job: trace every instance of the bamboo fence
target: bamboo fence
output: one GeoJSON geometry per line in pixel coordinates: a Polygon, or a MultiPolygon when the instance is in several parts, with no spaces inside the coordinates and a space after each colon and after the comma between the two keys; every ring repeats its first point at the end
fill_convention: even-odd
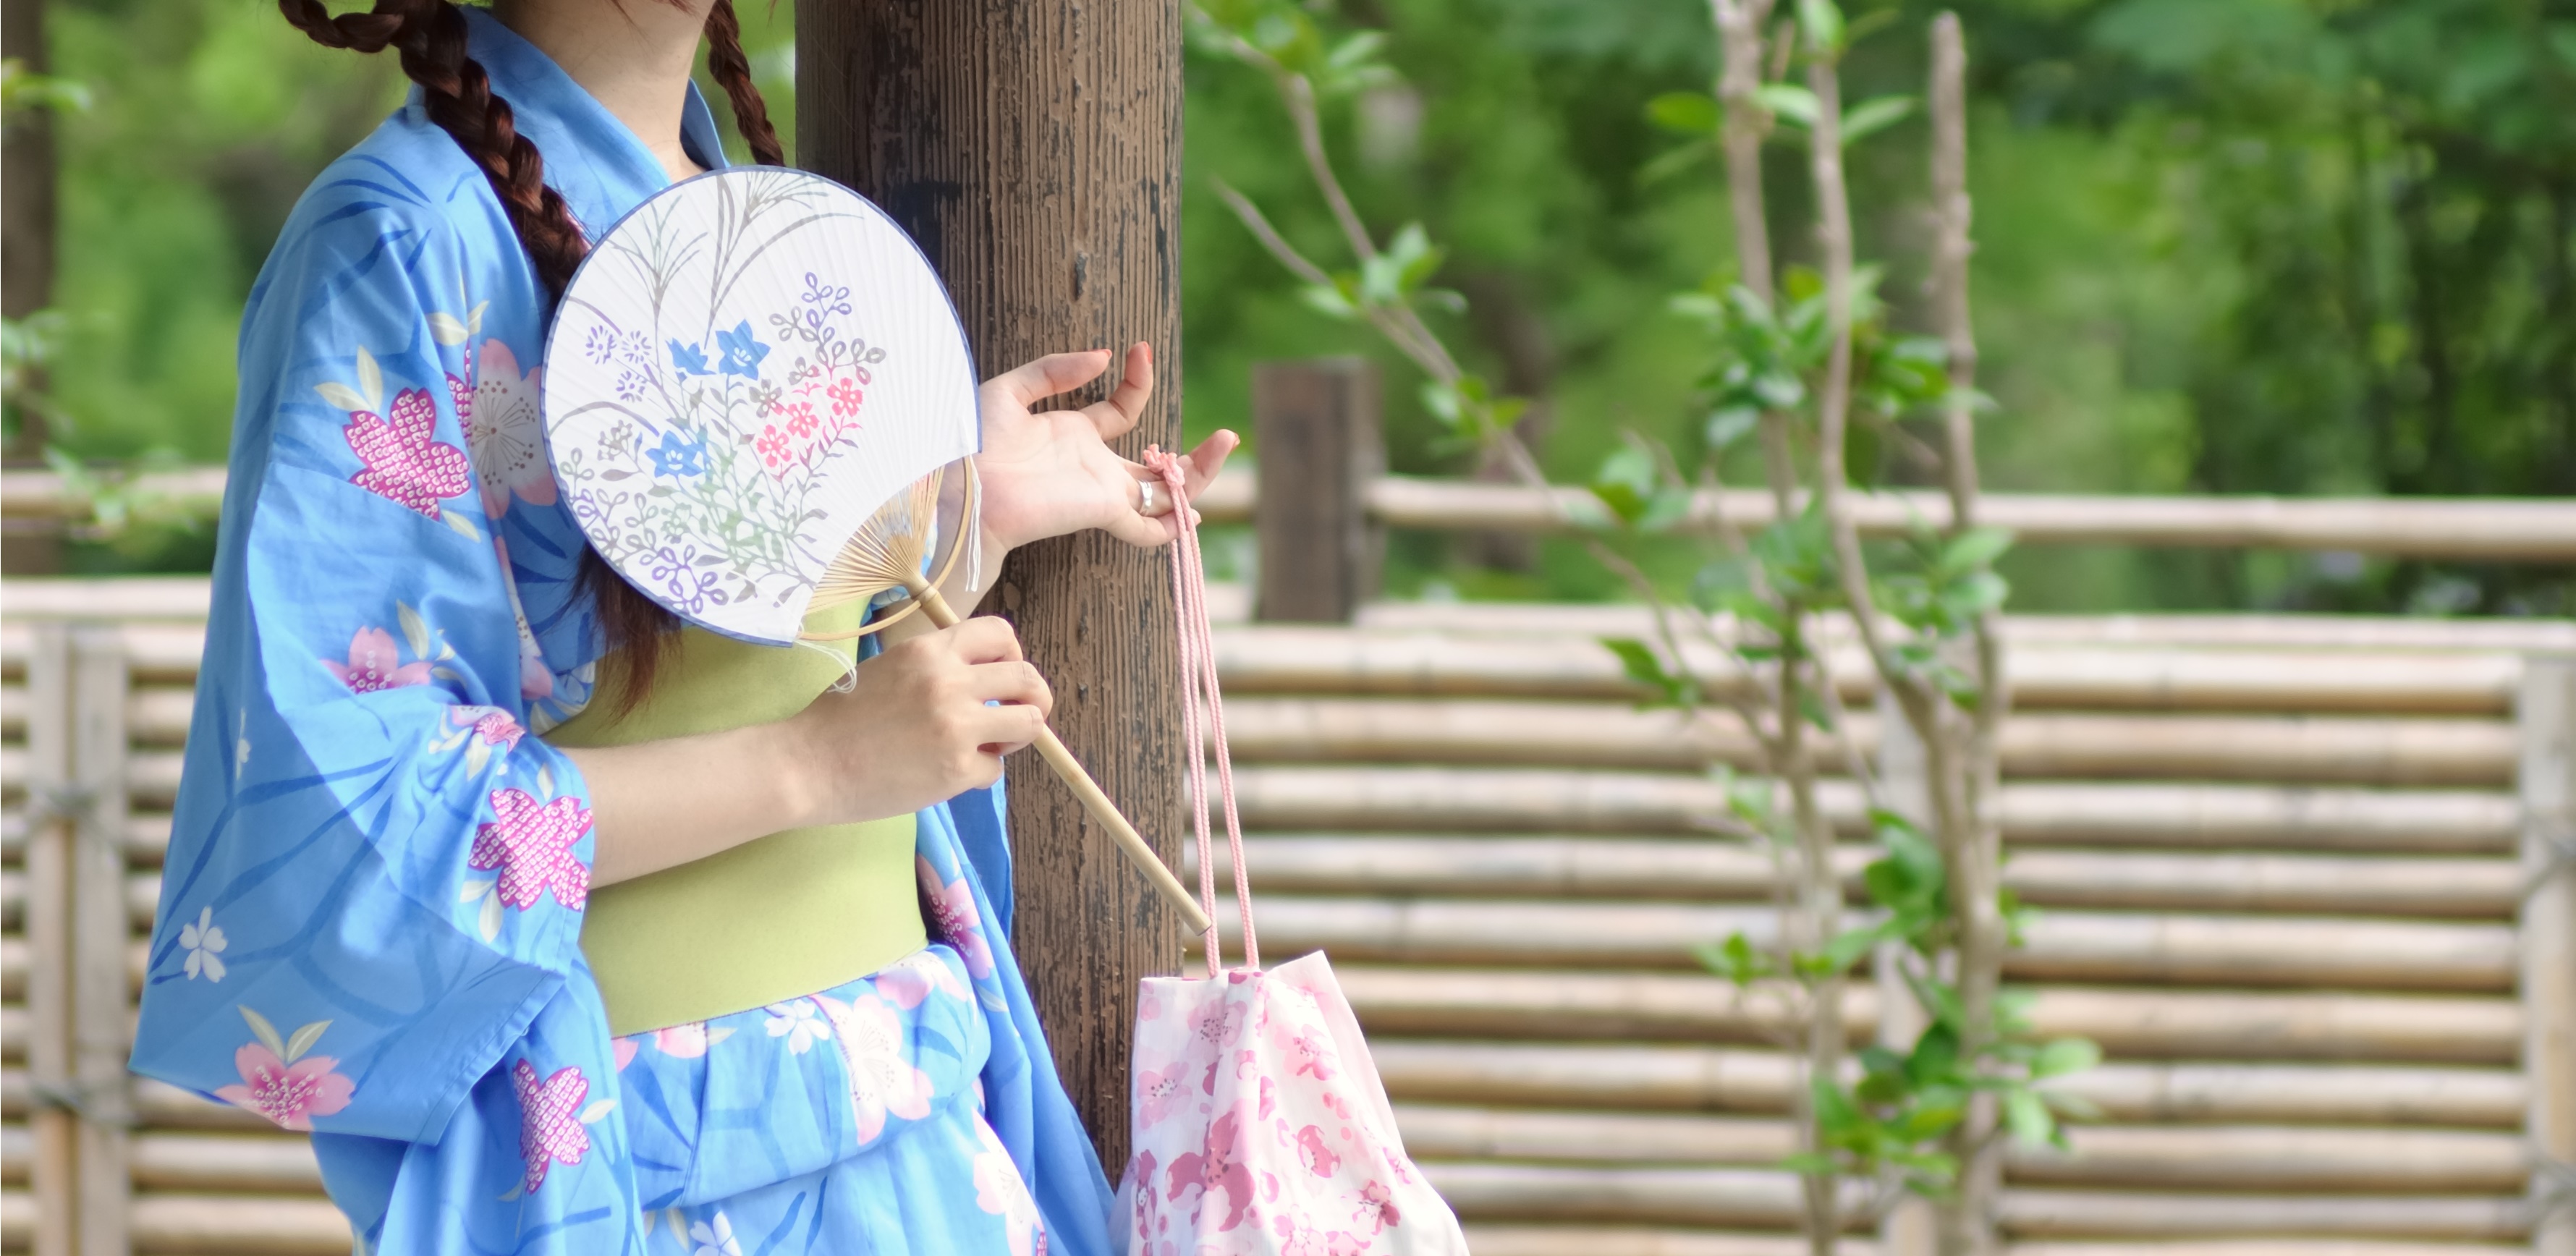
{"type": "MultiPolygon", "coordinates": [[[[2011,963],[2038,1032],[2093,1036],[2110,1061],[2061,1084],[2101,1110],[2061,1151],[2013,1151],[2000,1220],[2016,1256],[2566,1253],[2576,1237],[2561,1182],[2576,1153],[2576,878],[2566,871],[2576,779],[2576,624],[2187,617],[2012,619],[2015,718],[2005,745],[2008,883],[2042,911],[2011,963]]],[[[1349,627],[1228,623],[1218,638],[1266,942],[1329,950],[1365,1023],[1412,1151],[1467,1221],[1479,1256],[1725,1256],[1794,1252],[1795,1181],[1771,1167],[1789,1144],[1790,1060],[1771,1047],[1772,1004],[1691,969],[1690,945],[1771,925],[1772,865],[1710,824],[1724,800],[1692,761],[1744,748],[1648,712],[1596,636],[1642,627],[1619,608],[1369,606],[1349,627]]],[[[130,1001],[157,891],[207,598],[202,580],[0,584],[0,1248],[66,1253],[345,1252],[351,1243],[304,1144],[243,1113],[121,1072],[130,1001]]],[[[1876,749],[1865,671],[1848,651],[1836,659],[1860,752],[1876,749]]],[[[1858,789],[1839,779],[1825,792],[1855,877],[1864,858],[1858,789]]],[[[1878,1024],[1880,994],[1863,983],[1846,1005],[1856,1035],[1878,1024]]],[[[1847,1251],[1879,1250],[1857,1223],[1847,1251]]]]}

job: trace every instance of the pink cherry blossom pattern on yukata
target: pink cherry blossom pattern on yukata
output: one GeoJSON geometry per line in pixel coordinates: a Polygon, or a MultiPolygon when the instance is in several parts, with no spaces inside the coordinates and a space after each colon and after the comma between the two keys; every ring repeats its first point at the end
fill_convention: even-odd
{"type": "Polygon", "coordinates": [[[402,687],[429,684],[432,678],[432,664],[425,659],[402,665],[399,661],[399,649],[393,636],[382,627],[361,627],[353,634],[346,662],[325,658],[320,663],[354,693],[361,694],[402,687]]]}
{"type": "Polygon", "coordinates": [[[399,391],[389,409],[389,420],[367,410],[354,411],[343,430],[346,441],[365,466],[350,482],[406,506],[432,520],[441,518],[439,501],[465,492],[469,486],[466,454],[454,446],[435,440],[436,410],[427,389],[407,389],[399,391]]]}
{"type": "Polygon", "coordinates": [[[667,1056],[692,1059],[704,1057],[711,1046],[723,1041],[735,1032],[730,1028],[718,1028],[711,1031],[704,1022],[694,1022],[651,1031],[656,1049],[667,1056]]]}
{"type": "Polygon", "coordinates": [[[1282,1256],[1366,1256],[1375,1246],[1372,1238],[1339,1231],[1327,1231],[1284,1213],[1272,1217],[1272,1228],[1279,1240],[1275,1248],[1282,1256]]]}
{"type": "Polygon", "coordinates": [[[622,1073],[641,1050],[639,1037],[631,1036],[614,1039],[612,1046],[615,1069],[622,1073]]]}
{"type": "Polygon", "coordinates": [[[954,882],[945,882],[926,858],[917,857],[917,872],[937,935],[959,953],[971,977],[978,979],[989,977],[994,971],[992,954],[983,933],[971,886],[962,878],[954,882]]]}
{"type": "MultiPolygon", "coordinates": [[[[536,505],[552,505],[557,499],[556,483],[546,452],[538,402],[540,366],[521,372],[515,355],[502,341],[487,339],[469,368],[473,376],[470,398],[460,392],[459,413],[487,514],[496,518],[505,513],[513,496],[536,505]]],[[[455,389],[459,381],[450,375],[450,388],[455,389]]]]}
{"type": "Polygon", "coordinates": [[[580,911],[586,904],[589,872],[570,849],[592,827],[592,813],[570,794],[542,804],[520,788],[494,790],[489,797],[496,821],[480,825],[469,853],[469,867],[476,870],[500,869],[497,886],[501,903],[523,911],[533,906],[549,891],[567,908],[580,911]]]}
{"type": "Polygon", "coordinates": [[[512,715],[500,709],[489,709],[475,720],[472,727],[475,737],[485,745],[499,747],[504,750],[514,748],[524,735],[525,730],[512,715]]]}
{"type": "Polygon", "coordinates": [[[973,994],[948,966],[935,955],[925,950],[914,953],[894,962],[878,972],[872,982],[877,994],[902,1009],[909,1010],[919,1007],[933,991],[944,992],[962,1001],[973,1001],[973,994]]]}
{"type": "Polygon", "coordinates": [[[979,1114],[973,1117],[981,1149],[973,1158],[973,1175],[979,1209],[1003,1218],[1006,1237],[1012,1256],[1044,1256],[1046,1241],[1042,1218],[1027,1185],[1003,1144],[979,1114]]]}
{"type": "Polygon", "coordinates": [[[553,1164],[578,1165],[591,1147],[588,1132],[579,1117],[589,1085],[577,1067],[563,1067],[540,1082],[533,1066],[524,1058],[513,1064],[512,1083],[523,1112],[521,1149],[526,1168],[522,1190],[532,1194],[542,1186],[553,1164]]]}
{"type": "Polygon", "coordinates": [[[288,1131],[311,1132],[311,1117],[335,1115],[346,1107],[354,1092],[354,1081],[334,1071],[336,1058],[306,1055],[289,1064],[262,1043],[253,1042],[238,1048],[235,1059],[242,1083],[218,1088],[214,1094],[237,1107],[256,1113],[288,1131]]]}
{"type": "Polygon", "coordinates": [[[888,1115],[919,1121],[929,1114],[933,1087],[928,1074],[913,1065],[906,1055],[907,1036],[904,1024],[891,1007],[868,991],[858,992],[848,1004],[827,996],[813,996],[832,1023],[848,1077],[857,1142],[863,1148],[883,1133],[888,1115]]]}

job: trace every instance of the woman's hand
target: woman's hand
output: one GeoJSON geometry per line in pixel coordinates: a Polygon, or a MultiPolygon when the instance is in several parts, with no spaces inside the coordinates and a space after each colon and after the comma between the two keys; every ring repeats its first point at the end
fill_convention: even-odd
{"type": "Polygon", "coordinates": [[[906,814],[998,779],[1003,757],[1034,740],[1053,701],[1047,683],[1023,658],[1013,630],[1000,619],[976,619],[910,638],[859,664],[850,693],[825,693],[799,714],[782,721],[624,746],[568,749],[590,793],[597,837],[591,883],[607,885],[688,863],[778,831],[815,825],[852,823],[906,814]]]}
{"type": "Polygon", "coordinates": [[[1000,779],[1003,757],[1035,741],[1052,706],[1052,692],[1038,671],[1025,661],[1012,626],[998,618],[977,618],[901,641],[858,665],[853,686],[847,693],[826,692],[786,724],[789,736],[802,747],[803,774],[816,791],[807,804],[816,814],[811,824],[849,823],[905,814],[1000,779]]]}
{"type": "MultiPolygon", "coordinates": [[[[1100,528],[1133,544],[1152,548],[1178,536],[1179,525],[1157,476],[1110,450],[1105,442],[1129,432],[1142,415],[1154,389],[1150,348],[1141,342],[1127,349],[1121,382],[1105,400],[1076,411],[1031,412],[1034,404],[1087,384],[1108,369],[1112,355],[1106,350],[1048,355],[986,382],[980,391],[983,449],[975,461],[983,490],[982,509],[990,564],[1011,547],[1088,528],[1100,528]],[[1150,514],[1139,510],[1150,500],[1140,486],[1153,481],[1156,509],[1150,514]]],[[[1188,455],[1186,480],[1193,495],[1205,488],[1240,441],[1231,431],[1218,431],[1188,455]]]]}

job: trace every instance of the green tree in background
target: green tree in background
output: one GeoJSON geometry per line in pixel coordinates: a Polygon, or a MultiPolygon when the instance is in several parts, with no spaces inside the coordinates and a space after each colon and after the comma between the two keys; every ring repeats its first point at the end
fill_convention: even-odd
{"type": "MultiPolygon", "coordinates": [[[[1962,0],[1971,48],[1982,385],[1999,407],[1981,423],[1988,480],[1997,490],[2543,494],[2576,490],[2576,315],[2567,262],[2576,213],[2576,18],[2525,0],[1962,0]]],[[[1559,480],[1583,480],[1631,427],[1687,449],[1706,419],[1701,331],[1665,310],[1665,294],[1700,285],[1732,257],[1722,181],[1646,116],[1655,97],[1710,86],[1705,0],[1332,0],[1345,23],[1381,31],[1395,79],[1329,103],[1324,128],[1370,221],[1423,223],[1450,251],[1435,282],[1467,298],[1442,327],[1476,373],[1536,402],[1525,428],[1559,480]]],[[[85,458],[220,460],[226,445],[238,311],[277,226],[311,175],[397,105],[403,84],[391,62],[313,48],[262,0],[50,0],[52,72],[89,87],[93,108],[62,119],[62,329],[51,387],[73,426],[56,443],[85,458]]],[[[1183,354],[1191,430],[1246,425],[1254,360],[1372,349],[1358,329],[1318,316],[1211,193],[1220,177],[1267,208],[1291,241],[1320,248],[1334,228],[1297,173],[1265,162],[1290,137],[1259,85],[1193,53],[1188,65],[1183,354]]],[[[2557,613],[2573,610],[2568,571],[2311,557],[2030,549],[2005,560],[2024,609],[2269,607],[2557,613]]],[[[1919,135],[1856,151],[1851,174],[1861,252],[1889,263],[1882,287],[1896,332],[1920,332],[1925,226],[1919,135]]],[[[1472,544],[1400,536],[1389,572],[1398,593],[1443,583],[1468,595],[1613,596],[1586,562],[1551,543],[1528,571],[1485,569],[1472,544]]],[[[1911,89],[1930,0],[1854,3],[1859,40],[1845,67],[1852,100],[1911,89]]],[[[1470,473],[1391,359],[1387,413],[1393,465],[1413,472],[1470,473]]],[[[782,127],[792,126],[791,8],[749,5],[745,32],[782,127]]],[[[1798,150],[1779,142],[1769,185],[1783,264],[1814,263],[1798,150]]],[[[1908,483],[1925,475],[1896,440],[1862,449],[1857,477],[1908,483]]],[[[203,541],[146,562],[203,562],[203,541]]]]}

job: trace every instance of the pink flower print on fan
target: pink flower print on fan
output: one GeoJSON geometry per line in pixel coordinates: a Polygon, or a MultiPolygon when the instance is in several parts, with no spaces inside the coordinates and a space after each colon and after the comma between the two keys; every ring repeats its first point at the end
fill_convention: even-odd
{"type": "Polygon", "coordinates": [[[661,1053],[677,1058],[694,1059],[704,1057],[711,1046],[723,1041],[735,1032],[730,1028],[710,1029],[704,1022],[682,1024],[652,1031],[654,1044],[661,1053]]]}
{"type": "Polygon", "coordinates": [[[432,664],[424,659],[401,665],[396,640],[387,630],[377,627],[361,627],[353,634],[346,663],[326,658],[321,660],[322,665],[353,692],[361,694],[402,687],[428,684],[432,677],[432,664]]]}
{"type": "Polygon", "coordinates": [[[500,869],[496,890],[502,904],[524,911],[537,903],[549,890],[564,907],[580,911],[586,903],[589,872],[570,849],[592,826],[592,814],[576,797],[568,795],[543,804],[521,789],[505,788],[489,794],[496,821],[480,825],[469,853],[469,867],[478,870],[500,869]]]}
{"type": "Polygon", "coordinates": [[[588,1089],[587,1081],[576,1067],[564,1067],[540,1082],[533,1066],[524,1058],[513,1064],[512,1083],[523,1112],[521,1151],[526,1166],[522,1190],[531,1194],[541,1188],[553,1164],[578,1165],[591,1147],[588,1132],[580,1117],[588,1089]]]}
{"type": "Polygon", "coordinates": [[[981,1150],[973,1157],[973,1178],[980,1210],[1003,1218],[1006,1237],[1012,1256],[1041,1256],[1047,1248],[1042,1219],[1020,1171],[988,1124],[979,1115],[974,1118],[981,1150]]]}
{"type": "MultiPolygon", "coordinates": [[[[514,353],[501,340],[485,340],[480,353],[468,366],[474,377],[470,404],[460,404],[458,410],[487,514],[496,518],[505,512],[513,495],[536,505],[552,505],[557,499],[556,484],[547,454],[539,406],[539,367],[531,367],[523,374],[514,353]]],[[[451,390],[459,382],[450,375],[451,390]]]]}
{"type": "Polygon", "coordinates": [[[907,1037],[903,1023],[891,1007],[871,993],[862,991],[846,1004],[827,996],[812,996],[831,1020],[848,1077],[858,1144],[864,1147],[882,1134],[888,1114],[916,1121],[929,1115],[932,1086],[929,1076],[910,1062],[905,1053],[907,1037]]]}
{"type": "Polygon", "coordinates": [[[251,1027],[255,1040],[236,1050],[235,1063],[242,1083],[217,1088],[214,1095],[237,1107],[258,1114],[283,1129],[310,1133],[312,1116],[331,1116],[345,1109],[354,1094],[354,1081],[335,1071],[336,1058],[307,1055],[331,1022],[319,1021],[301,1026],[291,1038],[282,1038],[269,1022],[244,1004],[236,1008],[251,1027]]]}
{"type": "Polygon", "coordinates": [[[958,952],[972,978],[980,979],[990,976],[994,970],[992,954],[981,928],[980,914],[975,904],[972,887],[962,878],[954,882],[945,882],[926,858],[917,857],[917,874],[932,917],[931,922],[938,936],[958,952]]]}
{"type": "Polygon", "coordinates": [[[829,389],[832,413],[837,417],[847,418],[856,415],[864,398],[857,378],[843,377],[835,379],[829,389]]]}
{"type": "Polygon", "coordinates": [[[345,441],[365,466],[350,482],[403,505],[434,521],[441,517],[439,501],[465,492],[469,484],[466,455],[457,447],[435,440],[436,410],[427,389],[405,389],[398,392],[385,419],[367,410],[355,410],[343,430],[345,441]]]}
{"type": "MultiPolygon", "coordinates": [[[[1200,1152],[1182,1154],[1173,1161],[1170,1173],[1170,1196],[1176,1201],[1183,1186],[1198,1186],[1209,1198],[1222,1189],[1228,1197],[1228,1216],[1216,1229],[1220,1232],[1233,1230],[1243,1222],[1246,1211],[1256,1202],[1252,1172],[1243,1155],[1243,1132],[1233,1110],[1220,1114],[1209,1128],[1200,1152]]],[[[1207,1198],[1202,1198],[1202,1210],[1207,1206],[1207,1198]]]]}
{"type": "Polygon", "coordinates": [[[1136,1085],[1142,1125],[1148,1127],[1158,1124],[1191,1100],[1191,1068],[1185,1060],[1175,1060],[1162,1070],[1140,1069],[1136,1085]]]}

